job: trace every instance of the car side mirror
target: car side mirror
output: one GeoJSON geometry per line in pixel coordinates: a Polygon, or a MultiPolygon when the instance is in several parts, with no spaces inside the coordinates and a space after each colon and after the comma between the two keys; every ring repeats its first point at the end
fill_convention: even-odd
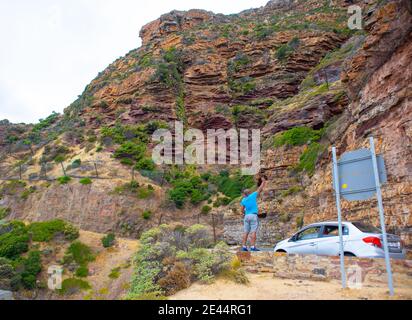
{"type": "Polygon", "coordinates": [[[294,235],[290,240],[290,242],[296,242],[297,238],[297,235],[294,235]]]}

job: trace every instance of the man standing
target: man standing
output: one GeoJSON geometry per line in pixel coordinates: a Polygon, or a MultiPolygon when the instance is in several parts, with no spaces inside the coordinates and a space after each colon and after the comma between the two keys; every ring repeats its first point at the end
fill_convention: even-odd
{"type": "Polygon", "coordinates": [[[242,212],[244,216],[244,233],[242,246],[242,251],[246,252],[248,251],[247,244],[248,239],[250,234],[251,250],[252,252],[261,251],[256,248],[256,242],[257,234],[259,226],[259,220],[258,213],[259,215],[258,203],[258,199],[261,193],[266,185],[266,180],[262,178],[262,183],[256,192],[252,193],[248,190],[244,190],[244,197],[241,202],[242,212]]]}

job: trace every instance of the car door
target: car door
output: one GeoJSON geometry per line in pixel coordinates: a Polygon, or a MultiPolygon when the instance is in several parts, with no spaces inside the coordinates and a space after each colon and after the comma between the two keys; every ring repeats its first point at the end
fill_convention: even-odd
{"type": "Polygon", "coordinates": [[[298,233],[292,240],[288,248],[288,253],[295,254],[315,254],[316,252],[317,241],[320,235],[321,226],[313,226],[305,229],[298,233]]]}
{"type": "MultiPolygon", "coordinates": [[[[339,231],[338,224],[327,224],[322,227],[321,231],[321,235],[318,241],[317,240],[316,254],[320,255],[331,256],[337,256],[340,254],[339,235],[339,231]]],[[[343,237],[344,245],[348,238],[349,234],[347,226],[343,226],[343,237]]]]}

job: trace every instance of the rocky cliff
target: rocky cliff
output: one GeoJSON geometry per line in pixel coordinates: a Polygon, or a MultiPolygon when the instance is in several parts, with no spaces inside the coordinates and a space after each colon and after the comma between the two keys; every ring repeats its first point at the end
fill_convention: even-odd
{"type": "MultiPolygon", "coordinates": [[[[155,224],[172,220],[194,223],[202,219],[213,224],[229,243],[238,243],[242,229],[236,200],[229,206],[216,205],[209,216],[200,214],[203,203],[188,204],[181,210],[168,201],[167,192],[174,183],[160,183],[136,173],[140,185],[155,185],[154,196],[137,198],[134,193],[113,194],[113,187],[120,187],[129,180],[130,170],[125,161],[121,164],[110,155],[116,156],[116,134],[106,128],[181,120],[186,126],[202,129],[261,128],[263,136],[263,174],[269,177],[269,185],[262,200],[262,206],[269,216],[262,223],[261,243],[271,244],[294,231],[301,224],[336,217],[331,183],[330,147],[335,144],[341,153],[366,145],[368,136],[375,135],[379,152],[384,154],[390,179],[383,192],[387,223],[391,231],[401,234],[406,243],[411,245],[411,200],[412,154],[411,105],[412,17],[410,0],[364,1],[272,0],[264,7],[226,16],[200,10],[173,11],[148,24],[141,29],[142,46],[116,61],[94,79],[76,101],[65,110],[64,115],[50,118],[33,127],[0,126],[0,136],[8,138],[0,143],[4,176],[10,172],[16,177],[23,168],[16,163],[16,158],[25,159],[22,173],[44,170],[45,158],[56,159],[46,153],[65,154],[66,165],[81,156],[90,161],[104,161],[99,178],[105,179],[89,185],[60,185],[55,182],[29,182],[3,194],[0,206],[11,208],[10,218],[41,220],[58,216],[76,223],[82,228],[102,232],[113,231],[132,236],[155,224]],[[364,30],[354,31],[347,28],[347,6],[354,1],[363,8],[364,30]],[[315,142],[308,139],[300,143],[278,143],[284,133],[293,128],[308,128],[308,134],[320,133],[315,142]],[[146,211],[153,213],[151,219],[141,218],[146,211]]],[[[375,202],[343,203],[345,218],[379,223],[375,202]]],[[[56,178],[61,174],[56,164],[49,169],[50,176],[56,178]]],[[[84,169],[90,173],[95,170],[92,166],[84,169]]]]}

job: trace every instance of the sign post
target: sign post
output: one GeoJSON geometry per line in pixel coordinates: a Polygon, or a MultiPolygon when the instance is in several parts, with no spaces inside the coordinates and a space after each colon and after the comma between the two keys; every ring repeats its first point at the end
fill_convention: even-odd
{"type": "Polygon", "coordinates": [[[388,284],[391,296],[395,295],[394,294],[393,281],[389,254],[388,243],[385,223],[384,214],[383,203],[381,189],[381,184],[379,175],[378,164],[375,150],[374,139],[373,137],[370,137],[370,147],[372,158],[375,180],[376,192],[377,196],[381,227],[382,231],[384,249],[386,268],[387,270],[388,284]]]}
{"type": "Polygon", "coordinates": [[[336,149],[335,147],[332,148],[333,158],[333,176],[336,201],[337,210],[338,214],[338,222],[340,250],[340,263],[342,283],[342,287],[346,289],[346,277],[344,257],[343,238],[342,220],[340,200],[340,192],[338,172],[338,163],[336,149]]]}
{"type": "Polygon", "coordinates": [[[383,203],[381,189],[381,185],[387,182],[387,178],[384,160],[382,156],[376,155],[373,136],[370,139],[370,149],[361,149],[350,152],[344,153],[338,162],[335,146],[332,148],[333,160],[333,187],[335,192],[339,226],[340,257],[341,261],[342,287],[346,289],[346,275],[344,261],[344,250],[341,206],[340,199],[342,197],[348,201],[357,201],[368,200],[372,198],[376,195],[377,199],[382,233],[383,244],[390,295],[394,295],[393,283],[388,244],[384,215],[383,203]]]}

